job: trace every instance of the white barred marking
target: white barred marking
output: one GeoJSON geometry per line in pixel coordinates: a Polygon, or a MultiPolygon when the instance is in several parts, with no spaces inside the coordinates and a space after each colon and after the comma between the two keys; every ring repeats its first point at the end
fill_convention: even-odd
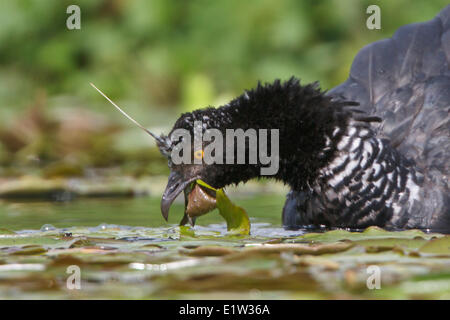
{"type": "Polygon", "coordinates": [[[353,136],[356,132],[356,128],[355,127],[351,127],[348,131],[348,135],[351,136],[353,136]]]}
{"type": "Polygon", "coordinates": [[[350,149],[350,152],[354,152],[357,148],[358,149],[361,143],[361,139],[359,138],[354,138],[350,149]]]}
{"type": "Polygon", "coordinates": [[[338,127],[336,127],[333,132],[332,135],[334,137],[340,132],[340,128],[338,127]]]}
{"type": "Polygon", "coordinates": [[[344,136],[338,144],[337,146],[338,150],[341,150],[348,144],[350,137],[346,136],[344,136]]]}
{"type": "Polygon", "coordinates": [[[360,138],[361,137],[365,137],[369,135],[369,130],[365,129],[361,129],[359,133],[360,138]]]}

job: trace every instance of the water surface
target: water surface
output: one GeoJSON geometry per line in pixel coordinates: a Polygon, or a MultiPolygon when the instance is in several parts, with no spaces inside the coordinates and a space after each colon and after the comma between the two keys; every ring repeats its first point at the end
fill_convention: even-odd
{"type": "MultiPolygon", "coordinates": [[[[0,201],[0,227],[15,231],[24,230],[39,230],[43,225],[50,224],[57,228],[66,228],[80,226],[97,226],[103,223],[128,226],[157,227],[166,227],[179,223],[182,217],[183,207],[182,202],[177,202],[172,206],[168,224],[163,218],[160,212],[160,198],[154,197],[138,197],[136,198],[101,198],[97,199],[81,198],[76,200],[65,202],[35,201],[0,201]]],[[[281,195],[258,195],[232,200],[237,204],[246,209],[252,222],[267,224],[274,227],[281,227],[281,213],[285,197],[281,195]]],[[[225,224],[223,219],[215,209],[214,211],[197,219],[197,226],[207,226],[213,224],[225,224]]]]}

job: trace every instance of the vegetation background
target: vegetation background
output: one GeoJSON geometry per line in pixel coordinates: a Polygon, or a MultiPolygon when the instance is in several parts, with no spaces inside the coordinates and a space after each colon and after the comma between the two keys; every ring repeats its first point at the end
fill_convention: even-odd
{"type": "Polygon", "coordinates": [[[0,180],[26,174],[46,177],[71,176],[85,176],[90,168],[116,168],[115,173],[137,176],[167,173],[165,161],[160,157],[151,140],[114,110],[88,83],[93,82],[139,121],[157,132],[167,132],[174,121],[182,112],[211,105],[220,105],[261,81],[272,81],[277,78],[286,79],[295,74],[303,83],[319,81],[323,89],[329,89],[345,80],[355,54],[366,44],[391,36],[399,26],[431,19],[447,4],[448,0],[426,1],[361,1],[355,0],[337,1],[257,0],[241,1],[109,0],[57,1],[47,0],[2,0],[0,4],[0,180]],[[366,25],[366,7],[375,3],[381,7],[381,30],[367,30],[366,25]],[[81,9],[81,30],[67,30],[66,25],[66,7],[76,3],[81,9]]]}

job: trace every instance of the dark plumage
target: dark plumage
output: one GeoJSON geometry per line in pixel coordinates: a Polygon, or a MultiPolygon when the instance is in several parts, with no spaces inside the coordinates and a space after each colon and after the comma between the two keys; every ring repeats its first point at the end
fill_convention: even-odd
{"type": "MultiPolygon", "coordinates": [[[[401,27],[392,38],[374,43],[362,49],[355,59],[348,80],[326,94],[319,89],[317,84],[302,85],[294,78],[283,83],[277,80],[273,83],[258,86],[219,108],[208,108],[181,115],[173,129],[182,128],[193,131],[193,123],[197,120],[206,124],[203,129],[216,128],[225,134],[226,129],[280,129],[280,169],[273,178],[283,181],[291,187],[283,212],[283,224],[289,228],[308,225],[336,227],[361,228],[373,225],[393,229],[422,228],[450,232],[450,204],[448,179],[450,150],[450,5],[432,21],[401,27]]],[[[192,181],[199,178],[217,188],[259,177],[261,163],[237,165],[172,165],[168,188],[163,196],[162,209],[166,214],[175,194],[181,192],[192,181]]],[[[170,145],[176,143],[169,134],[166,138],[170,145]]]]}

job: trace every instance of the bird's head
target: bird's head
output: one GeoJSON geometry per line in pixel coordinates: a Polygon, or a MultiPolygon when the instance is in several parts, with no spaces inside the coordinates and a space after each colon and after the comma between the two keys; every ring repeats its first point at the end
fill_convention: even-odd
{"type": "Polygon", "coordinates": [[[237,164],[234,160],[239,152],[246,154],[250,153],[249,141],[244,141],[243,148],[239,148],[237,142],[230,148],[230,142],[227,138],[227,130],[239,129],[240,123],[233,112],[234,108],[229,105],[216,109],[210,107],[183,114],[176,122],[168,135],[164,139],[165,143],[158,145],[162,154],[167,158],[170,171],[168,182],[161,201],[161,212],[167,221],[170,207],[177,196],[184,191],[187,206],[187,199],[197,180],[202,180],[214,188],[218,189],[230,184],[248,180],[257,176],[258,163],[251,164],[247,163],[237,164]],[[229,151],[233,153],[231,162],[227,164],[226,156],[229,151]]]}

